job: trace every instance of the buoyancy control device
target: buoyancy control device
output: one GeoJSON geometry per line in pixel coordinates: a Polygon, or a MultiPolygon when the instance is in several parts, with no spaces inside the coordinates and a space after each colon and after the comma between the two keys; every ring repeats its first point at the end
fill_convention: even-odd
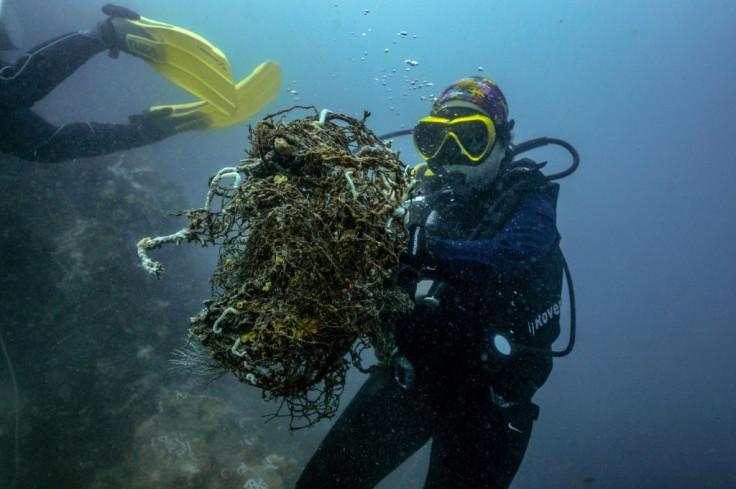
{"type": "MultiPolygon", "coordinates": [[[[573,283],[571,273],[565,257],[561,255],[564,275],[567,286],[570,310],[568,344],[563,350],[551,350],[532,347],[514,342],[502,333],[496,333],[491,340],[496,355],[508,357],[516,353],[526,352],[555,357],[562,357],[568,355],[574,347],[576,332],[576,307],[573,283]]],[[[544,176],[549,182],[561,179],[570,175],[575,172],[579,165],[579,155],[576,149],[569,143],[561,139],[542,137],[511,146],[510,164],[512,168],[531,168],[539,170],[546,166],[546,162],[536,163],[527,158],[518,158],[518,156],[529,151],[549,145],[557,145],[568,151],[573,159],[570,166],[562,171],[544,176]]],[[[468,236],[468,240],[478,239],[482,234],[497,218],[492,212],[487,212],[480,224],[474,227],[468,236]]],[[[435,303],[440,295],[445,284],[440,283],[428,284],[429,288],[422,299],[428,305],[435,303]]],[[[381,139],[386,140],[412,134],[411,128],[382,135],[381,139]]],[[[428,221],[432,219],[430,214],[428,221]]]]}

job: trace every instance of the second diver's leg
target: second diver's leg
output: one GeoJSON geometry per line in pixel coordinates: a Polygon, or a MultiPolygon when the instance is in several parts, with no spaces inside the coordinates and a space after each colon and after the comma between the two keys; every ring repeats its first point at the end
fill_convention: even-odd
{"type": "Polygon", "coordinates": [[[77,32],[63,35],[35,47],[13,64],[0,69],[0,94],[3,100],[2,104],[8,109],[28,108],[45,96],[93,56],[105,49],[105,45],[102,40],[92,32],[87,33],[77,32]]]}
{"type": "Polygon", "coordinates": [[[371,489],[412,454],[426,443],[431,435],[430,428],[433,423],[433,414],[416,392],[407,392],[399,388],[388,369],[371,375],[322,442],[302,473],[296,485],[296,489],[371,489]]]}

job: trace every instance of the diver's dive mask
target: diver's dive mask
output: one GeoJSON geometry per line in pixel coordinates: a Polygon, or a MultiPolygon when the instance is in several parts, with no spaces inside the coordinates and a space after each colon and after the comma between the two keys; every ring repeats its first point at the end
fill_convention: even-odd
{"type": "Polygon", "coordinates": [[[496,141],[496,131],[492,120],[487,116],[478,114],[459,117],[451,119],[433,116],[426,117],[418,121],[413,130],[413,135],[415,146],[419,154],[423,159],[428,160],[437,156],[446,144],[453,140],[467,159],[467,165],[476,165],[481,163],[490,153],[496,141]]]}

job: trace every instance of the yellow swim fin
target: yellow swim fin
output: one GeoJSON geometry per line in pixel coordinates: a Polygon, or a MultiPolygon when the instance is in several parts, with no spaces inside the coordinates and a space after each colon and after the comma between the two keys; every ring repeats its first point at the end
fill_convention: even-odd
{"type": "Polygon", "coordinates": [[[141,57],[152,67],[175,84],[207,102],[225,115],[231,115],[235,113],[237,105],[237,97],[229,62],[221,51],[199,35],[182,28],[141,17],[140,20],[117,18],[113,20],[116,31],[124,41],[128,53],[141,57]]]}
{"type": "Polygon", "coordinates": [[[185,104],[153,106],[148,110],[153,111],[166,108],[173,109],[170,117],[187,116],[193,114],[201,114],[208,119],[209,123],[200,129],[221,129],[239,124],[252,117],[273,101],[281,90],[282,71],[279,65],[272,61],[266,61],[259,66],[248,76],[235,85],[236,93],[236,107],[233,115],[226,114],[219,110],[212,104],[204,100],[185,104]]]}

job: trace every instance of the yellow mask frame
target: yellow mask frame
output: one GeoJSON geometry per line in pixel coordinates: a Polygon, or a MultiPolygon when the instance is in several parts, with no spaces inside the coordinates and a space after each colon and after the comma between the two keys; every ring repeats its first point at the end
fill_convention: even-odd
{"type": "Polygon", "coordinates": [[[413,137],[416,150],[423,159],[428,160],[437,156],[450,138],[454,139],[464,155],[473,163],[477,163],[485,159],[495,144],[496,138],[496,131],[492,120],[487,116],[478,114],[468,116],[458,117],[453,119],[431,116],[420,119],[414,127],[413,137]],[[472,138],[477,138],[479,135],[485,139],[484,143],[474,145],[472,138]]]}

